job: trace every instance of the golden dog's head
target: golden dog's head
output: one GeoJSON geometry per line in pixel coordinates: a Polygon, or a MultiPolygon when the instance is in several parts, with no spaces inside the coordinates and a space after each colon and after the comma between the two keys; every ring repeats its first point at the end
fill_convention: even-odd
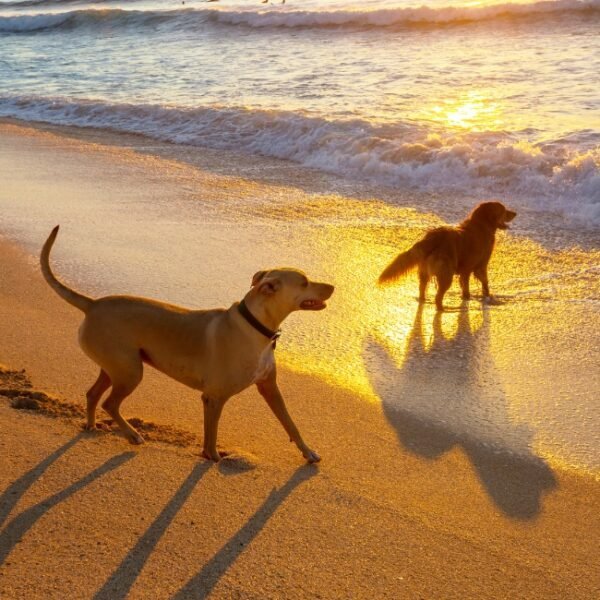
{"type": "Polygon", "coordinates": [[[256,293],[262,296],[267,300],[276,302],[282,309],[288,312],[299,310],[323,310],[326,306],[326,300],[331,297],[335,286],[325,283],[313,282],[300,270],[289,268],[279,268],[270,270],[260,271],[253,276],[252,287],[256,293]]]}
{"type": "Polygon", "coordinates": [[[514,219],[517,213],[508,209],[500,201],[488,201],[480,204],[474,209],[469,218],[472,222],[478,222],[492,227],[495,229],[509,229],[508,223],[514,219]]]}

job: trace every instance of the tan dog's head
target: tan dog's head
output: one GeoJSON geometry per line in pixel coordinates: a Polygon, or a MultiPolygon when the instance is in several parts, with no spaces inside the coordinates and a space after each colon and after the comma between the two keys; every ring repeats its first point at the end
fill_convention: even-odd
{"type": "Polygon", "coordinates": [[[491,201],[481,203],[474,209],[469,218],[473,222],[483,223],[496,229],[509,229],[508,223],[514,219],[517,213],[508,209],[500,201],[491,201]]]}
{"type": "Polygon", "coordinates": [[[274,308],[279,315],[286,315],[297,310],[323,310],[326,306],[325,301],[331,296],[334,290],[334,286],[329,284],[310,281],[302,271],[289,268],[279,268],[266,271],[259,271],[253,276],[251,293],[263,300],[263,304],[274,308]]]}

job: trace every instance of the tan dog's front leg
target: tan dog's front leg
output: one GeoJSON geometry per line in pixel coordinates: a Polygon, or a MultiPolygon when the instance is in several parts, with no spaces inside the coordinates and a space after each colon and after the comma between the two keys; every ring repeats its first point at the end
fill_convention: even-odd
{"type": "Polygon", "coordinates": [[[303,440],[295,424],[289,414],[285,405],[284,400],[277,385],[276,378],[276,372],[274,368],[267,379],[257,382],[257,387],[259,392],[263,397],[279,421],[280,421],[290,438],[297,446],[309,463],[319,462],[321,459],[319,455],[308,447],[303,440]]]}
{"type": "Polygon", "coordinates": [[[203,393],[202,398],[204,409],[204,430],[203,455],[206,458],[218,462],[221,457],[217,449],[216,442],[217,439],[218,425],[224,404],[226,400],[214,398],[203,393]]]}

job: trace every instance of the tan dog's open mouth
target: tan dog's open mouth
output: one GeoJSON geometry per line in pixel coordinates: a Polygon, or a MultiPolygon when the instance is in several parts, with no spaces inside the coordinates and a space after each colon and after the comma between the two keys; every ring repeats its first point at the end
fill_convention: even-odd
{"type": "Polygon", "coordinates": [[[300,305],[301,309],[306,310],[321,310],[327,307],[325,302],[321,300],[315,299],[309,299],[303,301],[300,305]]]}

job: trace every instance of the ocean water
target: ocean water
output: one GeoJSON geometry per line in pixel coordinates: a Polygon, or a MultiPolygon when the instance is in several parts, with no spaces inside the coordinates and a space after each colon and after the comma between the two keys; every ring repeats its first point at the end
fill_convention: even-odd
{"type": "Polygon", "coordinates": [[[5,0],[0,3],[0,116],[145,134],[159,140],[285,159],[354,180],[405,190],[501,197],[515,207],[558,213],[570,224],[596,229],[600,226],[600,0],[555,0],[509,3],[445,0],[289,0],[285,3],[232,0],[214,2],[158,0],[85,2],[78,0],[5,0]]]}

